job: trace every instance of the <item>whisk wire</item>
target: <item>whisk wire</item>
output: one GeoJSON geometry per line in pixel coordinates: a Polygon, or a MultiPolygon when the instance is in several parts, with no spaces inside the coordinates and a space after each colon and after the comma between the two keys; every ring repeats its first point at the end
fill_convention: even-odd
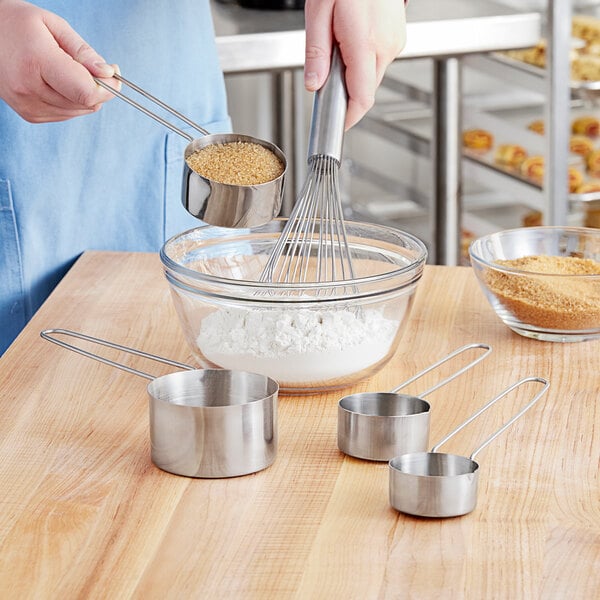
{"type": "MultiPolygon", "coordinates": [[[[308,174],[300,194],[289,218],[261,273],[260,281],[267,282],[298,283],[314,282],[323,283],[354,279],[354,273],[344,219],[338,176],[339,172],[347,102],[343,63],[338,46],[334,46],[328,79],[315,96],[309,142],[308,174]]],[[[336,287],[331,285],[330,290],[335,291],[336,287]]],[[[321,287],[319,293],[327,288],[321,287]]]]}
{"type": "MultiPolygon", "coordinates": [[[[307,278],[311,247],[310,243],[306,243],[305,240],[310,240],[314,232],[314,223],[317,207],[307,200],[312,194],[314,183],[310,178],[305,184],[303,191],[297,204],[298,210],[296,215],[290,218],[290,222],[293,218],[297,226],[289,228],[288,246],[283,259],[277,271],[277,279],[286,283],[305,280],[307,278]]],[[[284,228],[284,236],[286,232],[284,228]]]]}
{"type": "Polygon", "coordinates": [[[342,269],[341,279],[355,279],[355,274],[350,254],[350,246],[348,240],[343,211],[340,189],[339,178],[335,178],[335,190],[333,197],[337,200],[335,204],[336,217],[334,220],[338,225],[334,238],[337,242],[340,259],[339,263],[342,269]]]}
{"type": "Polygon", "coordinates": [[[285,227],[268,259],[261,276],[261,281],[275,281],[286,283],[314,281],[323,282],[353,279],[354,275],[343,214],[338,174],[339,162],[330,156],[313,156],[309,161],[309,173],[302,190],[285,227]]]}

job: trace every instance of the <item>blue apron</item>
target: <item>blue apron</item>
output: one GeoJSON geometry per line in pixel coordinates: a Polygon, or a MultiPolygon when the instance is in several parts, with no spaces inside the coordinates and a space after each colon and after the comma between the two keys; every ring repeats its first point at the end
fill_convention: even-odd
{"type": "MultiPolygon", "coordinates": [[[[0,100],[0,354],[4,351],[81,253],[86,250],[158,251],[165,238],[200,224],[183,209],[180,199],[184,149],[187,141],[115,97],[97,113],[60,123],[28,124],[0,100]]],[[[212,132],[230,131],[223,79],[218,64],[208,0],[125,0],[102,2],[86,0],[48,0],[35,3],[65,18],[75,30],[110,63],[118,63],[124,75],[212,132]]],[[[201,135],[183,125],[195,137],[201,135]]],[[[136,93],[124,87],[125,93],[136,93]]]]}

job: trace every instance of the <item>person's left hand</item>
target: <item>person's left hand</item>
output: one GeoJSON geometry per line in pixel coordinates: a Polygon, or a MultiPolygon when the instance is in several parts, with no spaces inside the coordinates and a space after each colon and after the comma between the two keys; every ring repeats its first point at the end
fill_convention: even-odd
{"type": "Polygon", "coordinates": [[[308,91],[316,91],[323,85],[329,72],[332,43],[337,43],[346,68],[345,77],[349,99],[346,120],[346,130],[357,123],[373,105],[376,90],[384,76],[385,69],[398,55],[404,46],[406,39],[405,8],[403,0],[306,0],[305,7],[306,37],[306,52],[304,74],[305,86],[308,91]]]}

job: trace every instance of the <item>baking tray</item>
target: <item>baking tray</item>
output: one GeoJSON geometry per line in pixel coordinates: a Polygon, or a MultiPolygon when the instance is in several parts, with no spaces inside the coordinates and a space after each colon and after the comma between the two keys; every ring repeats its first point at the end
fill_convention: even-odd
{"type": "MultiPolygon", "coordinates": [[[[522,61],[498,52],[490,53],[490,58],[502,64],[531,75],[541,79],[545,77],[545,69],[522,61]]],[[[600,80],[593,81],[581,80],[569,80],[570,89],[586,98],[594,99],[600,96],[600,80]]]]}
{"type": "MultiPolygon", "coordinates": [[[[529,156],[545,154],[545,147],[544,136],[535,133],[526,128],[532,120],[543,118],[543,107],[533,107],[529,106],[512,109],[503,109],[487,112],[469,111],[463,118],[463,130],[479,128],[489,131],[494,137],[494,144],[491,150],[484,153],[464,148],[462,150],[463,157],[498,173],[504,174],[533,188],[541,190],[541,186],[536,182],[524,176],[517,170],[496,164],[494,160],[494,153],[497,146],[503,144],[519,144],[527,150],[529,156]]],[[[600,192],[590,192],[586,193],[568,193],[568,201],[573,204],[583,204],[600,201],[600,192]]],[[[569,165],[578,168],[583,174],[585,183],[591,179],[586,172],[583,160],[579,155],[571,154],[569,160],[569,165]]],[[[587,107],[579,107],[572,110],[572,119],[595,112],[587,107]]],[[[600,150],[600,137],[595,144],[600,150]]]]}

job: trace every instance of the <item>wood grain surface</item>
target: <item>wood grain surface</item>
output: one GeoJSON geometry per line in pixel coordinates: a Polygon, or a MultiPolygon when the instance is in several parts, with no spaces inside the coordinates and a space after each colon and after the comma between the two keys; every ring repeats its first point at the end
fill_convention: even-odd
{"type": "MultiPolygon", "coordinates": [[[[160,471],[150,462],[146,381],[52,345],[38,337],[43,328],[68,328],[185,362],[191,362],[156,254],[85,253],[0,361],[0,598],[9,598],[436,598],[599,598],[600,591],[600,341],[555,345],[521,338],[502,325],[485,300],[469,268],[427,266],[400,347],[391,362],[375,377],[345,391],[311,396],[281,396],[279,404],[279,449],[275,464],[258,474],[221,480],[188,479],[160,471]],[[520,378],[533,375],[550,379],[550,390],[533,409],[477,457],[481,466],[477,508],[467,516],[449,519],[423,519],[400,514],[388,505],[388,465],[347,458],[337,448],[337,400],[351,391],[386,391],[456,348],[470,342],[486,342],[493,346],[493,354],[466,374],[427,397],[432,405],[431,445],[497,393],[520,378]]],[[[446,451],[467,455],[538,390],[532,384],[512,394],[445,445],[446,451]]],[[[417,395],[460,364],[460,359],[413,383],[406,391],[417,395]]],[[[160,375],[170,371],[134,357],[129,363],[160,375]]]]}

